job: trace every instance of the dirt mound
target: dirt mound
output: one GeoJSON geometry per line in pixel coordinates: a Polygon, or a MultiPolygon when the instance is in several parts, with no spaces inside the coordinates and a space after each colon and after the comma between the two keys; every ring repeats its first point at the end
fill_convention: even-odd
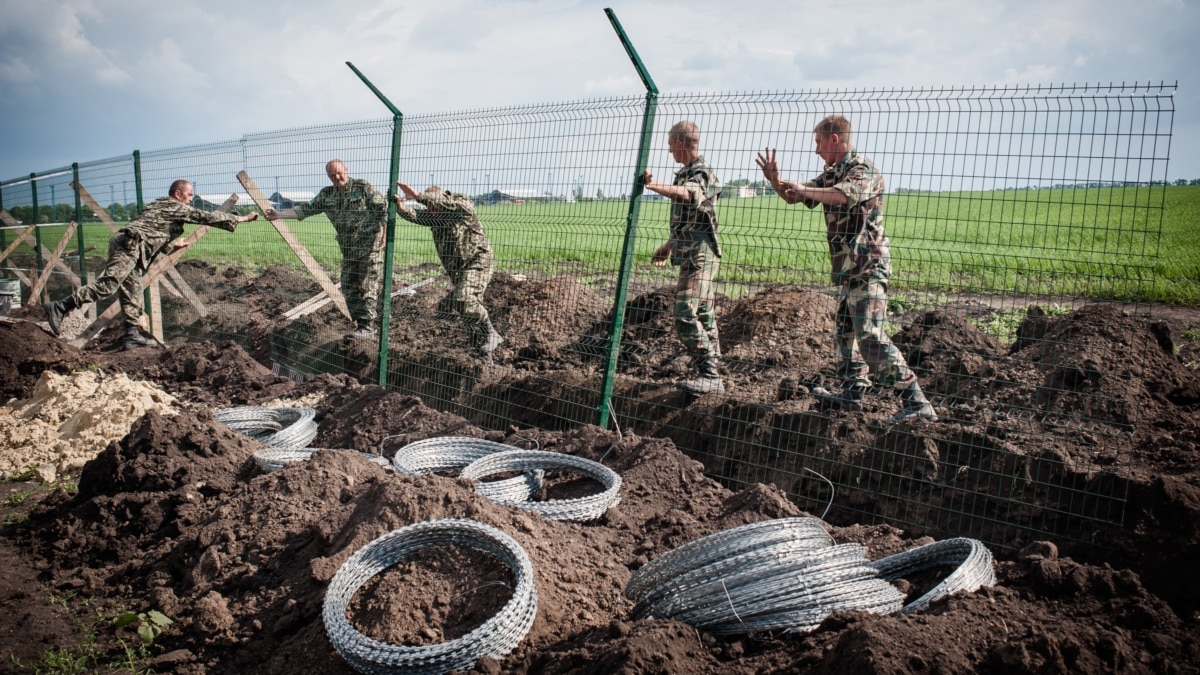
{"type": "Polygon", "coordinates": [[[239,346],[231,342],[220,344],[202,342],[183,344],[162,354],[160,358],[142,369],[143,376],[167,383],[169,390],[193,402],[220,408],[263,402],[286,395],[296,388],[296,383],[288,378],[278,376],[255,360],[239,346]]]}
{"type": "MultiPolygon", "coordinates": [[[[65,373],[92,365],[152,381],[187,404],[174,419],[150,412],[84,468],[77,493],[0,482],[1,531],[0,648],[24,664],[93,636],[97,669],[124,654],[110,619],[115,611],[158,609],[174,619],[143,661],[161,672],[204,673],[350,672],[326,639],[320,616],[325,588],[345,558],[376,536],[411,523],[446,517],[472,518],[517,538],[533,560],[540,607],[534,627],[512,656],[478,663],[479,672],[1197,672],[1200,543],[1200,429],[1194,372],[1170,354],[1171,334],[1142,319],[1086,307],[1067,317],[1031,316],[1013,353],[952,312],[922,314],[895,336],[933,393],[942,422],[898,427],[879,421],[896,408],[895,397],[868,394],[863,413],[818,412],[804,392],[776,401],[779,380],[818,381],[833,374],[832,298],[826,293],[780,287],[717,302],[727,364],[726,395],[692,397],[671,386],[690,366],[671,325],[672,287],[650,288],[630,300],[612,410],[624,435],[580,424],[595,421],[605,346],[597,328],[611,310],[583,275],[533,281],[497,274],[487,300],[507,341],[490,365],[466,352],[461,326],[449,309],[444,278],[396,300],[389,385],[420,392],[420,399],[375,387],[370,345],[344,340],[349,324],[330,307],[290,322],[281,315],[316,291],[285,267],[258,275],[187,264],[182,271],[214,311],[186,327],[222,341],[121,352],[108,341],[76,353],[41,331],[0,322],[0,389],[28,399],[33,368],[65,373]],[[826,517],[836,541],[862,543],[874,558],[913,547],[945,532],[980,533],[998,542],[997,588],[936,602],[928,611],[908,616],[835,615],[812,634],[718,638],[671,621],[631,621],[622,590],[634,570],[671,548],[724,528],[800,513],[797,502],[826,517]],[[391,453],[406,443],[434,436],[462,434],[601,460],[624,477],[621,503],[593,524],[561,523],[491,503],[455,476],[402,477],[351,453],[327,451],[264,475],[248,457],[261,445],[212,421],[211,408],[303,400],[318,410],[316,446],[391,453]],[[271,374],[272,349],[301,349],[312,363],[355,373],[289,381],[271,374]],[[1042,541],[1019,554],[1032,537],[1052,539],[1072,560],[1042,541]],[[905,531],[865,522],[922,523],[905,531]],[[676,443],[696,453],[704,466],[678,451],[676,443]]],[[[380,575],[351,602],[350,620],[370,635],[430,643],[461,633],[504,601],[509,580],[488,558],[443,546],[380,575]]],[[[578,494],[595,486],[552,473],[546,495],[578,494]]],[[[941,568],[898,583],[913,598],[950,571],[941,568]]],[[[405,272],[417,280],[438,272],[431,266],[405,272]]]]}
{"type": "Polygon", "coordinates": [[[48,370],[63,374],[87,365],[91,362],[81,351],[50,335],[33,323],[26,321],[17,321],[4,318],[0,320],[0,345],[3,345],[4,358],[0,358],[0,403],[5,403],[12,399],[28,399],[42,373],[48,370]]]}
{"type": "Polygon", "coordinates": [[[1037,393],[1037,402],[1046,412],[1084,421],[1095,421],[1132,429],[1142,414],[1152,423],[1178,414],[1178,407],[1200,410],[1200,377],[1176,358],[1169,336],[1161,327],[1128,315],[1114,306],[1094,304],[1046,321],[1044,329],[1027,328],[1038,317],[1026,317],[1024,334],[1042,334],[1038,339],[1027,338],[1015,357],[1036,364],[1043,375],[1037,393]]]}
{"type": "MultiPolygon", "coordinates": [[[[324,588],[347,556],[379,535],[414,522],[451,517],[470,518],[496,527],[516,538],[533,560],[540,607],[532,631],[510,657],[478,665],[485,672],[788,672],[800,670],[890,672],[917,666],[948,671],[1007,668],[1030,673],[1059,658],[1065,665],[1155,664],[1155,670],[1190,662],[1197,625],[1179,619],[1130,574],[1053,558],[1000,565],[1001,588],[946,601],[915,617],[835,616],[810,637],[715,638],[671,621],[628,621],[629,603],[621,593],[633,570],[669,549],[721,529],[800,512],[781,490],[761,484],[735,494],[705,476],[702,465],[682,455],[670,441],[583,427],[561,432],[529,430],[485,431],[453,415],[430,410],[417,399],[327,376],[293,386],[288,395],[320,395],[318,445],[388,451],[419,438],[448,434],[484,437],[597,459],[623,475],[622,502],[596,523],[581,524],[550,521],[482,499],[467,482],[437,475],[414,479],[395,475],[353,453],[327,451],[264,476],[248,458],[259,444],[216,424],[203,408],[171,420],[151,412],[84,469],[77,494],[48,496],[16,536],[37,559],[50,588],[164,612],[175,620],[160,639],[160,667],[183,673],[282,673],[303,662],[309,672],[350,672],[327,641],[320,617],[324,588]],[[948,630],[959,636],[952,646],[943,639],[948,630]],[[998,616],[1010,630],[996,630],[998,616]]],[[[503,577],[489,576],[486,559],[443,546],[378,576],[352,603],[349,617],[360,629],[384,637],[430,643],[467,629],[505,599],[503,577]]],[[[190,387],[212,386],[225,399],[230,383],[219,375],[240,360],[239,348],[190,347],[169,352],[158,364],[171,379],[191,371],[190,387]]],[[[876,557],[916,545],[891,527],[832,529],[835,539],[865,543],[876,557]]]]}

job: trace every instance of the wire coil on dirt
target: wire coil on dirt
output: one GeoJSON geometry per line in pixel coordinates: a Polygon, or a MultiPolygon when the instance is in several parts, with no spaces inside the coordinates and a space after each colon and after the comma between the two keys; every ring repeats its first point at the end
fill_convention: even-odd
{"type": "MultiPolygon", "coordinates": [[[[448,471],[460,471],[476,460],[495,453],[517,450],[514,446],[472,437],[437,437],[413,442],[397,450],[392,461],[396,472],[416,476],[448,471]]],[[[519,476],[479,484],[478,491],[483,495],[502,503],[525,502],[542,486],[544,471],[534,470],[519,476]]]]}
{"type": "Polygon", "coordinates": [[[883,614],[893,613],[902,607],[904,596],[888,582],[880,579],[867,560],[865,548],[854,543],[814,548],[813,541],[780,541],[707,564],[684,573],[644,594],[632,615],[636,618],[670,618],[702,628],[714,634],[732,634],[766,630],[808,631],[816,628],[824,618],[836,611],[857,610],[883,614]]]}
{"type": "Polygon", "coordinates": [[[487,455],[473,462],[462,470],[461,477],[477,481],[494,474],[512,471],[528,472],[542,470],[557,470],[578,474],[597,481],[604,486],[604,490],[596,494],[583,497],[542,501],[518,500],[505,495],[498,498],[485,487],[489,483],[477,482],[477,492],[499,503],[534,512],[549,520],[586,521],[598,519],[610,508],[616,507],[620,500],[621,477],[613,470],[595,461],[580,457],[547,451],[518,449],[487,455]]]}
{"type": "Polygon", "coordinates": [[[274,448],[282,450],[296,450],[304,448],[316,437],[318,430],[315,420],[315,410],[311,408],[288,407],[270,408],[255,406],[246,406],[213,411],[214,418],[219,422],[239,432],[274,448]]]}
{"type": "Polygon", "coordinates": [[[452,669],[467,671],[483,656],[499,658],[509,653],[527,634],[536,616],[537,598],[531,561],[522,547],[504,532],[478,522],[455,518],[414,524],[391,532],[374,540],[350,556],[333,577],[325,596],[322,615],[329,639],[340,655],[357,670],[366,673],[444,673],[452,669]],[[367,637],[354,628],[345,615],[353,595],[371,578],[405,558],[424,548],[447,545],[470,547],[492,555],[512,570],[515,580],[513,595],[498,613],[467,634],[447,642],[426,646],[393,645],[367,637]]]}
{"type": "Polygon", "coordinates": [[[786,518],[759,522],[719,532],[683,545],[655,558],[635,572],[626,586],[625,595],[635,602],[633,618],[670,618],[702,628],[714,634],[730,634],[764,630],[811,631],[834,611],[857,610],[883,614],[920,611],[937,599],[958,591],[970,591],[995,582],[991,553],[978,541],[963,538],[940,541],[870,563],[863,547],[856,544],[835,545],[820,520],[813,518],[786,518]],[[904,597],[890,582],[907,574],[952,564],[959,567],[932,590],[905,606],[904,597]]]}
{"type": "Polygon", "coordinates": [[[720,560],[783,542],[807,543],[810,549],[832,546],[834,541],[818,518],[798,517],[762,521],[718,532],[684,544],[651,560],[636,571],[627,584],[625,595],[636,603],[640,603],[651,594],[654,589],[662,587],[678,576],[720,560]]]}
{"type": "Polygon", "coordinates": [[[298,450],[284,450],[272,448],[257,451],[253,454],[253,458],[257,465],[265,472],[269,473],[279,470],[287,463],[310,460],[312,454],[320,450],[332,452],[354,452],[375,463],[387,469],[392,469],[392,464],[387,458],[370,453],[337,449],[309,448],[298,450]]]}
{"type": "Polygon", "coordinates": [[[926,609],[933,601],[960,591],[974,591],[981,587],[994,585],[996,581],[991,552],[979,541],[967,538],[953,538],[932,543],[877,560],[872,565],[885,580],[892,581],[911,573],[949,565],[957,565],[956,569],[941,582],[922,596],[904,606],[901,612],[910,613],[926,609]]]}

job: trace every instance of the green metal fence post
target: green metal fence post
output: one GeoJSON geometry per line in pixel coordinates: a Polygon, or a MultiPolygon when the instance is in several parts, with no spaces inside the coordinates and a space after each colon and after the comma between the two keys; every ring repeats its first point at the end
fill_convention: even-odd
{"type": "MultiPolygon", "coordinates": [[[[7,231],[4,229],[2,224],[0,224],[0,250],[7,249],[7,231]]],[[[8,279],[7,265],[0,272],[0,278],[8,279]]],[[[3,203],[3,195],[2,184],[0,184],[0,210],[4,210],[3,203]]]]}
{"type": "Polygon", "coordinates": [[[642,125],[639,150],[633,180],[627,218],[627,226],[624,239],[613,309],[613,316],[598,413],[598,425],[603,428],[607,427],[611,410],[611,401],[619,355],[626,301],[636,245],[641,199],[644,189],[644,173],[647,166],[654,125],[657,104],[658,90],[648,71],[611,8],[605,8],[605,12],[647,90],[645,111],[642,125]]]}
{"type": "MultiPolygon", "coordinates": [[[[141,213],[144,208],[142,180],[140,158],[140,150],[134,150],[132,154],[134,167],[135,188],[137,207],[137,214],[126,214],[126,218],[127,222],[141,213]]],[[[150,295],[150,290],[148,287],[143,289],[143,307],[152,327],[157,318],[152,315],[153,308],[150,295]]]]}
{"type": "Polygon", "coordinates": [[[390,331],[391,299],[391,290],[393,286],[393,262],[395,239],[395,225],[397,210],[393,197],[395,193],[398,176],[403,116],[402,112],[348,60],[347,65],[393,114],[393,127],[388,190],[388,209],[384,258],[385,259],[380,327],[380,338],[378,354],[378,384],[385,388],[387,384],[389,335],[390,331]]]}
{"type": "MultiPolygon", "coordinates": [[[[41,228],[37,226],[40,222],[40,213],[37,188],[36,173],[30,173],[30,180],[32,201],[35,244],[34,244],[36,264],[37,277],[41,276],[43,270],[44,264],[42,253],[42,245],[41,228]]],[[[29,298],[31,302],[36,301],[36,298],[29,298]]],[[[45,290],[41,295],[46,296],[45,290]]]]}
{"type": "Polygon", "coordinates": [[[78,187],[80,185],[79,178],[79,168],[78,163],[72,163],[72,171],[73,191],[75,199],[74,219],[77,224],[76,232],[79,255],[79,269],[81,285],[87,285],[88,281],[85,257],[85,242],[82,212],[82,206],[80,194],[78,187]]]}

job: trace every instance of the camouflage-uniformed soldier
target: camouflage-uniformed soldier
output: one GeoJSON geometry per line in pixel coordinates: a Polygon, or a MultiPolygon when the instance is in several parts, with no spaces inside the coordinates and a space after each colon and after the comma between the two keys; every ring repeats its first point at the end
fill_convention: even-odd
{"type": "Polygon", "coordinates": [[[696,375],[676,382],[676,388],[693,393],[722,393],[724,388],[719,372],[720,348],[716,321],[714,280],[718,272],[721,253],[717,232],[718,224],[716,206],[722,187],[713,167],[707,163],[699,151],[699,127],[690,121],[682,121],[672,127],[668,136],[668,145],[674,161],[685,166],[675,174],[672,185],[653,181],[650,171],[644,173],[644,187],[671,199],[670,236],[653,254],[652,264],[662,268],[669,262],[680,267],[674,310],[676,333],[689,352],[696,375]]]}
{"type": "Polygon", "coordinates": [[[937,417],[904,358],[886,334],[887,287],[891,272],[889,243],[884,231],[883,215],[885,186],[882,174],[868,158],[852,147],[850,122],[839,114],[824,118],[814,129],[815,151],[827,164],[823,174],[803,184],[780,180],[775,150],[767,147],[755,160],[778,195],[790,205],[799,202],[811,209],[820,204],[824,207],[832,266],[832,282],[839,288],[839,302],[836,317],[836,338],[841,358],[838,373],[850,383],[839,395],[819,387],[811,391],[824,408],[859,410],[872,373],[881,384],[895,388],[904,405],[888,422],[898,422],[916,418],[936,421],[937,417]]]}
{"type": "Polygon", "coordinates": [[[257,220],[257,212],[245,216],[216,212],[205,212],[191,206],[195,188],[187,180],[175,180],[170,187],[168,197],[159,198],[147,206],[146,210],[110,238],[108,258],[104,267],[94,282],[76,290],[68,297],[44,306],[51,331],[56,335],[61,334],[61,321],[72,311],[90,302],[96,302],[117,293],[124,318],[125,332],[122,344],[126,350],[156,344],[141,334],[138,324],[143,312],[141,278],[157,255],[170,246],[171,252],[183,246],[174,240],[183,234],[186,223],[212,226],[234,232],[238,223],[257,220]]]}
{"type": "Polygon", "coordinates": [[[384,241],[387,206],[386,198],[367,180],[349,177],[347,168],[341,160],[335,159],[327,163],[326,172],[332,184],[321,189],[310,203],[279,211],[269,208],[265,215],[270,221],[281,217],[301,220],[323,212],[334,226],[337,242],[343,258],[340,276],[340,288],[357,329],[350,337],[371,339],[378,328],[383,270],[382,248],[384,241]]]}
{"type": "Polygon", "coordinates": [[[399,215],[406,220],[430,228],[438,255],[454,286],[452,300],[455,311],[459,314],[468,333],[470,346],[486,356],[491,354],[503,341],[503,337],[495,330],[483,301],[484,294],[494,272],[494,261],[491,247],[476,212],[473,200],[468,196],[432,186],[419,194],[404,183],[396,182],[406,199],[415,200],[426,208],[420,211],[409,208],[399,194],[394,195],[399,215]]]}

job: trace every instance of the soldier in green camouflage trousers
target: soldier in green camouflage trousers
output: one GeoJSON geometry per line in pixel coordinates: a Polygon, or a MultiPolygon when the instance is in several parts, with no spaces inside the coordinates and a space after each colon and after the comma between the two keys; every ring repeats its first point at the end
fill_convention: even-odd
{"type": "Polygon", "coordinates": [[[814,129],[815,151],[827,164],[823,174],[803,184],[780,180],[774,149],[768,148],[755,160],[777,194],[789,204],[802,203],[810,209],[823,204],[832,268],[832,282],[839,288],[839,302],[836,317],[836,337],[841,359],[837,373],[851,383],[838,395],[819,387],[812,390],[822,407],[860,411],[863,394],[870,387],[870,373],[882,384],[894,388],[904,403],[901,409],[889,422],[897,422],[918,418],[936,422],[937,417],[904,358],[886,334],[887,286],[891,274],[890,251],[883,223],[885,185],[883,175],[867,157],[852,147],[850,121],[834,114],[822,120],[814,129]]]}
{"type": "Polygon", "coordinates": [[[340,277],[340,288],[351,316],[358,329],[352,336],[362,338],[373,337],[378,327],[383,273],[382,247],[384,242],[387,206],[386,198],[367,180],[348,177],[348,169],[341,160],[335,159],[326,164],[326,172],[332,184],[321,189],[310,203],[279,211],[269,208],[265,215],[270,221],[281,217],[301,220],[319,213],[325,214],[334,226],[337,242],[343,258],[340,277]]]}
{"type": "Polygon", "coordinates": [[[495,330],[483,301],[484,294],[494,272],[494,261],[490,245],[476,212],[473,200],[469,196],[444,190],[434,185],[419,194],[404,183],[396,182],[405,199],[415,200],[426,208],[419,212],[407,206],[399,194],[394,195],[399,215],[406,220],[430,228],[438,255],[454,286],[452,302],[468,333],[470,346],[486,356],[491,354],[503,341],[503,337],[495,330]]]}
{"type": "Polygon", "coordinates": [[[719,372],[720,348],[716,321],[714,280],[718,272],[721,253],[717,231],[718,224],[716,206],[722,187],[714,169],[699,152],[700,131],[695,123],[684,121],[673,125],[668,136],[668,146],[674,160],[685,166],[677,172],[671,185],[655,182],[649,170],[644,173],[644,187],[671,199],[670,238],[653,253],[652,264],[663,268],[668,260],[680,268],[674,311],[676,333],[691,355],[697,376],[676,381],[676,388],[692,393],[722,393],[724,388],[719,372]]]}
{"type": "Polygon", "coordinates": [[[88,303],[102,300],[117,292],[125,324],[124,348],[130,349],[155,344],[140,334],[138,324],[143,313],[141,278],[157,255],[170,246],[171,253],[183,245],[173,242],[183,234],[185,223],[207,225],[234,232],[238,223],[257,220],[257,213],[245,216],[216,212],[205,212],[191,206],[195,188],[187,180],[175,180],[170,187],[169,196],[152,201],[144,211],[110,238],[107,262],[94,282],[78,289],[62,300],[47,304],[44,309],[52,332],[58,336],[61,332],[61,321],[72,311],[88,303]]]}

